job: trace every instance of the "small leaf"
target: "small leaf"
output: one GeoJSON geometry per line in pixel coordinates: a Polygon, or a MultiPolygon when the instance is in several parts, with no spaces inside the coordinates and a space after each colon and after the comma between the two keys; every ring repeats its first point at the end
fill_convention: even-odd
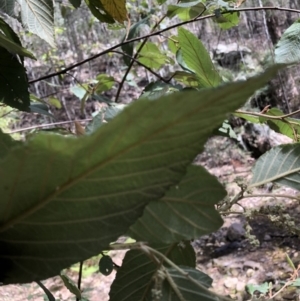
{"type": "Polygon", "coordinates": [[[292,282],[291,286],[300,287],[300,278],[297,278],[296,280],[292,282]]]}
{"type": "Polygon", "coordinates": [[[162,96],[166,95],[170,93],[172,88],[173,88],[174,91],[179,91],[179,89],[169,84],[159,81],[155,82],[153,82],[148,85],[144,88],[143,92],[139,99],[146,99],[153,100],[157,99],[162,96]]]}
{"type": "Polygon", "coordinates": [[[185,86],[192,87],[197,87],[199,86],[198,77],[194,74],[188,72],[182,71],[176,71],[172,77],[175,80],[185,85],[185,86]]]}
{"type": "Polygon", "coordinates": [[[293,270],[294,271],[296,271],[296,268],[293,262],[289,256],[287,252],[286,254],[286,258],[288,263],[293,270]]]}
{"type": "MultiPolygon", "coordinates": [[[[164,64],[165,64],[168,59],[167,56],[161,53],[160,50],[157,45],[151,42],[146,42],[139,54],[139,56],[138,60],[142,63],[148,67],[152,69],[158,69],[164,64]]],[[[137,49],[140,47],[141,43],[137,45],[137,49]]]]}
{"type": "Polygon", "coordinates": [[[81,293],[77,286],[72,279],[70,279],[67,275],[63,274],[60,275],[60,276],[64,283],[64,284],[70,292],[76,296],[80,301],[81,298],[81,293]]]}
{"type": "Polygon", "coordinates": [[[102,92],[110,90],[113,86],[115,82],[115,81],[114,77],[106,75],[107,74],[99,74],[96,78],[97,82],[98,80],[96,91],[95,89],[95,93],[101,94],[102,92]]]}
{"type": "Polygon", "coordinates": [[[183,59],[187,66],[191,69],[198,75],[200,87],[215,87],[221,84],[222,80],[220,76],[216,70],[212,62],[209,54],[199,39],[193,34],[187,30],[183,28],[179,28],[178,33],[179,43],[181,48],[183,59]]]}
{"type": "Polygon", "coordinates": [[[168,47],[171,52],[176,55],[177,51],[178,51],[179,47],[178,37],[174,35],[168,38],[168,47]]]}
{"type": "Polygon", "coordinates": [[[109,256],[106,255],[102,257],[99,262],[99,270],[102,274],[106,276],[110,275],[113,270],[114,266],[114,264],[110,256],[109,256]]]}
{"type": "Polygon", "coordinates": [[[70,88],[70,90],[71,92],[81,100],[82,100],[87,92],[87,91],[84,87],[77,85],[76,85],[70,88]]]}
{"type": "Polygon", "coordinates": [[[266,282],[262,284],[250,284],[246,285],[247,290],[249,293],[249,294],[253,296],[254,292],[257,291],[263,294],[264,294],[268,293],[269,289],[269,284],[266,282]]]}
{"type": "Polygon", "coordinates": [[[175,5],[168,5],[167,17],[172,18],[175,16],[178,16],[180,20],[185,21],[187,21],[192,19],[198,16],[205,11],[205,5],[201,2],[204,2],[200,0],[195,1],[183,2],[182,2],[175,5]]]}
{"type": "Polygon", "coordinates": [[[50,97],[48,101],[50,105],[52,105],[58,109],[61,109],[62,107],[61,103],[57,98],[51,97],[50,97]]]}
{"type": "Polygon", "coordinates": [[[229,123],[228,124],[228,120],[225,120],[222,125],[222,126],[215,129],[212,133],[212,135],[221,136],[230,138],[235,139],[237,139],[237,135],[236,134],[229,123]]]}
{"type": "Polygon", "coordinates": [[[237,12],[231,12],[233,13],[221,14],[218,17],[216,13],[216,18],[213,18],[214,21],[218,24],[220,28],[226,30],[238,25],[239,23],[239,13],[237,12]]]}
{"type": "Polygon", "coordinates": [[[46,115],[50,117],[54,118],[53,114],[49,113],[49,109],[47,105],[40,103],[32,103],[30,106],[30,112],[34,113],[38,113],[44,115],[46,115]]]}

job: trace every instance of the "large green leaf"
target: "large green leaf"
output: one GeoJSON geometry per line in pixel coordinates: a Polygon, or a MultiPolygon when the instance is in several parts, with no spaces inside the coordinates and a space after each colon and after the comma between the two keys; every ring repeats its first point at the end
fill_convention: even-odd
{"type": "Polygon", "coordinates": [[[171,188],[161,200],[152,202],[146,207],[143,216],[129,229],[129,236],[137,240],[153,243],[159,242],[164,243],[172,243],[199,237],[217,230],[221,226],[223,222],[220,216],[213,206],[225,197],[226,191],[216,178],[208,173],[203,167],[197,166],[190,166],[185,177],[179,184],[171,188]]]}
{"type": "MultiPolygon", "coordinates": [[[[127,251],[121,267],[117,273],[116,278],[111,287],[110,294],[110,301],[117,301],[121,300],[126,301],[135,301],[150,300],[146,297],[151,295],[151,290],[153,287],[154,281],[154,277],[159,267],[147,256],[140,251],[137,250],[127,251]]],[[[189,243],[180,245],[158,246],[156,249],[178,265],[183,265],[191,267],[195,267],[195,252],[189,243]]]]}
{"type": "Polygon", "coordinates": [[[10,53],[4,48],[0,47],[0,101],[14,108],[24,111],[29,111],[30,100],[29,96],[28,87],[28,81],[24,66],[23,66],[15,55],[10,53]]]}
{"type": "Polygon", "coordinates": [[[187,66],[194,71],[197,75],[199,79],[199,83],[200,87],[213,87],[217,86],[221,84],[222,80],[220,76],[216,70],[212,62],[209,54],[199,39],[193,34],[187,30],[182,27],[178,29],[178,36],[179,42],[181,49],[183,58],[187,66]]]}
{"type": "Polygon", "coordinates": [[[156,101],[140,100],[127,108],[115,118],[92,135],[75,138],[43,133],[38,134],[20,147],[12,149],[0,163],[0,209],[0,281],[5,283],[24,282],[46,278],[58,274],[61,269],[99,253],[100,249],[107,249],[109,243],[126,232],[142,213],[144,208],[149,202],[160,199],[170,187],[177,184],[185,173],[187,166],[202,149],[213,128],[223,120],[226,114],[243,104],[256,90],[265,85],[279,68],[274,67],[260,76],[242,82],[232,83],[216,89],[171,94],[156,101]]]}
{"type": "Polygon", "coordinates": [[[17,0],[21,7],[21,12],[22,22],[25,27],[31,32],[37,35],[48,43],[53,47],[55,46],[54,39],[54,16],[53,0],[17,0]]]}
{"type": "Polygon", "coordinates": [[[5,156],[9,154],[10,150],[14,147],[21,145],[21,142],[13,140],[10,136],[10,135],[3,133],[0,129],[0,160],[4,158],[5,156]]]}
{"type": "Polygon", "coordinates": [[[295,189],[300,190],[300,145],[300,143],[293,144],[281,145],[273,148],[258,159],[253,170],[253,178],[250,186],[253,187],[265,184],[271,182],[276,182],[280,184],[287,185],[295,189]]]}
{"type": "Polygon", "coordinates": [[[278,63],[295,63],[300,61],[300,19],[299,19],[287,29],[281,37],[275,49],[275,61],[278,63]]]}

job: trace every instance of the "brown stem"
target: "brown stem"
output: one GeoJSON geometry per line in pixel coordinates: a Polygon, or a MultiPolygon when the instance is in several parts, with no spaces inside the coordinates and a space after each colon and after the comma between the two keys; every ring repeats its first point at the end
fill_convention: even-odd
{"type": "MultiPolygon", "coordinates": [[[[133,61],[134,61],[139,65],[143,67],[158,78],[162,81],[166,83],[169,83],[169,81],[160,76],[157,72],[153,71],[152,69],[148,67],[144,64],[140,62],[134,57],[132,57],[129,55],[120,51],[117,51],[115,50],[111,52],[127,56],[128,57],[133,61]]],[[[121,82],[120,85],[121,87],[121,82]]]]}
{"type": "MultiPolygon", "coordinates": [[[[146,37],[148,38],[145,38],[137,50],[135,54],[130,62],[128,67],[122,79],[120,84],[115,98],[115,102],[118,102],[119,97],[124,84],[127,77],[134,63],[135,62],[137,61],[137,57],[138,57],[141,51],[150,37],[146,37]]],[[[161,17],[161,18],[153,27],[150,33],[150,34],[154,32],[154,31],[165,18],[167,16],[165,15],[161,17]]]]}

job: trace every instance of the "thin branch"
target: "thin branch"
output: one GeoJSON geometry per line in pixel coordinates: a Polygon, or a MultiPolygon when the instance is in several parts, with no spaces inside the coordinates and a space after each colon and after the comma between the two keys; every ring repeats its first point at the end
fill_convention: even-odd
{"type": "Polygon", "coordinates": [[[277,117],[286,118],[296,114],[300,113],[300,110],[296,110],[296,111],[283,115],[277,117]]]}
{"type": "Polygon", "coordinates": [[[258,117],[262,117],[276,120],[280,120],[289,116],[296,114],[300,112],[300,110],[298,110],[294,112],[288,114],[276,116],[264,114],[265,113],[256,112],[252,112],[240,110],[236,110],[234,113],[249,115],[258,117]]]}
{"type": "Polygon", "coordinates": [[[220,213],[228,211],[230,208],[240,200],[243,198],[243,195],[245,191],[244,189],[241,189],[234,197],[223,204],[218,208],[218,210],[220,213]]]}
{"type": "Polygon", "coordinates": [[[271,194],[273,193],[267,194],[254,194],[244,195],[239,192],[233,199],[233,201],[228,202],[218,209],[219,213],[223,215],[238,214],[244,214],[244,212],[240,212],[228,211],[234,204],[240,205],[237,202],[243,199],[252,198],[261,198],[265,197],[265,198],[269,197],[276,198],[284,198],[293,199],[299,201],[300,201],[300,195],[296,196],[285,194],[271,194]]]}
{"type": "Polygon", "coordinates": [[[285,194],[273,194],[269,193],[271,194],[252,194],[243,196],[242,200],[243,199],[250,198],[254,197],[252,198],[266,197],[281,198],[285,198],[294,199],[300,201],[300,195],[296,196],[285,194]]]}
{"type": "MultiPolygon", "coordinates": [[[[128,68],[127,68],[125,73],[122,79],[120,84],[115,98],[115,102],[118,102],[119,97],[124,84],[127,77],[134,63],[138,57],[141,51],[145,45],[149,38],[145,38],[137,50],[129,64],[128,68]]],[[[154,31],[165,18],[166,16],[167,15],[163,15],[159,20],[153,27],[150,33],[150,34],[154,32],[154,31]]]]}
{"type": "Polygon", "coordinates": [[[93,119],[89,118],[88,119],[74,120],[58,122],[45,124],[31,126],[26,128],[17,129],[9,132],[6,134],[12,134],[26,131],[34,129],[46,127],[50,126],[54,126],[67,124],[77,122],[91,121],[93,119]]]}
{"type": "MultiPolygon", "coordinates": [[[[124,41],[97,54],[68,67],[60,71],[52,73],[36,79],[29,81],[29,85],[30,84],[37,82],[56,76],[64,74],[69,71],[90,61],[95,59],[116,49],[124,45],[130,44],[130,43],[142,40],[143,39],[147,39],[153,36],[159,35],[164,32],[168,31],[174,28],[185,25],[191,23],[215,17],[215,14],[209,14],[211,15],[202,16],[198,18],[178,23],[160,30],[143,36],[124,41]]],[[[260,7],[244,8],[240,8],[233,10],[229,11],[221,12],[221,14],[227,14],[235,12],[246,12],[250,11],[271,10],[276,10],[296,13],[300,14],[300,10],[294,9],[277,7],[273,6],[274,7],[260,7]]]]}

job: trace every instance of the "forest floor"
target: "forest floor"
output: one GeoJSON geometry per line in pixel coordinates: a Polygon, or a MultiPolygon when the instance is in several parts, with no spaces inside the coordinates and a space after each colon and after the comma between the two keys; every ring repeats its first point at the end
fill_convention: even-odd
{"type": "MultiPolygon", "coordinates": [[[[293,271],[286,258],[287,253],[297,267],[300,260],[300,240],[298,236],[290,233],[276,222],[272,222],[262,213],[256,213],[249,223],[252,229],[251,233],[259,241],[258,245],[252,244],[244,229],[247,222],[242,212],[257,209],[263,206],[271,213],[280,207],[281,214],[289,214],[294,220],[300,220],[300,207],[297,201],[286,198],[269,196],[271,197],[251,197],[243,199],[231,209],[236,213],[224,217],[224,225],[216,232],[197,239],[193,243],[197,256],[197,267],[202,271],[208,274],[213,280],[212,290],[221,295],[227,295],[236,300],[267,300],[271,293],[275,294],[286,282],[286,286],[278,295],[274,295],[274,300],[299,300],[299,288],[289,285],[288,281],[293,271]],[[248,292],[246,287],[251,285],[260,285],[252,297],[248,292]]],[[[249,182],[251,175],[251,169],[255,161],[249,154],[241,150],[230,140],[226,138],[213,138],[208,142],[205,152],[197,158],[195,163],[203,165],[225,185],[229,196],[234,197],[240,189],[235,178],[243,178],[245,182],[249,182]]],[[[115,271],[108,278],[98,273],[98,266],[99,256],[85,262],[81,288],[84,297],[91,301],[105,301],[109,299],[109,287],[115,276],[115,271]]],[[[36,283],[21,285],[12,285],[0,287],[0,301],[12,300],[17,301],[25,300],[42,301],[47,300],[43,292],[36,283]]],[[[68,291],[59,277],[53,277],[42,282],[53,294],[57,300],[75,300],[74,296],[68,291]]],[[[255,190],[252,194],[297,195],[296,191],[286,187],[272,186],[268,185],[255,190]]],[[[124,251],[115,251],[110,253],[115,263],[121,265],[124,255],[124,251]]],[[[78,265],[66,270],[67,275],[77,281],[78,265]]]]}

